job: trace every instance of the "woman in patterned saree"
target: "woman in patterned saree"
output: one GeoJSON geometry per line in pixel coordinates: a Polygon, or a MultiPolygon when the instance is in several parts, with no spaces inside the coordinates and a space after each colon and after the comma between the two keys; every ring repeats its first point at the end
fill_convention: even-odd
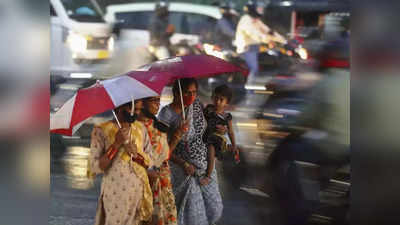
{"type": "Polygon", "coordinates": [[[221,216],[223,207],[218,185],[217,174],[214,167],[211,175],[209,184],[201,186],[199,180],[206,175],[207,165],[207,148],[202,139],[202,137],[207,125],[203,113],[203,106],[197,98],[197,81],[194,79],[187,78],[180,80],[182,89],[183,101],[185,108],[186,122],[182,118],[182,109],[179,86],[176,81],[173,87],[174,98],[172,103],[164,107],[159,114],[159,119],[170,126],[168,137],[169,141],[173,140],[175,130],[183,124],[188,125],[188,131],[184,134],[182,138],[171,155],[171,160],[170,164],[172,184],[178,213],[178,225],[206,225],[215,224],[221,216]]]}
{"type": "Polygon", "coordinates": [[[153,201],[154,209],[152,219],[148,224],[155,225],[177,225],[177,212],[175,202],[175,198],[173,194],[171,180],[171,174],[168,161],[171,151],[175,148],[183,133],[182,128],[177,130],[173,139],[170,143],[168,143],[166,131],[167,131],[168,127],[157,120],[155,116],[158,112],[160,105],[160,97],[151,97],[143,99],[144,108],[138,119],[144,124],[147,129],[148,133],[153,149],[151,156],[154,166],[148,170],[148,173],[153,193],[153,201]]]}
{"type": "MultiPolygon", "coordinates": [[[[91,138],[91,149],[88,164],[88,176],[93,179],[96,174],[104,174],[101,186],[101,192],[98,203],[96,215],[96,225],[122,225],[127,224],[132,225],[136,225],[151,218],[153,207],[152,193],[147,174],[147,168],[153,166],[149,154],[152,149],[147,131],[143,124],[134,119],[130,114],[131,104],[125,104],[116,109],[117,118],[121,122],[122,128],[119,128],[116,121],[107,121],[94,127],[91,138]]],[[[142,101],[135,101],[135,112],[140,112],[142,101]]]]}

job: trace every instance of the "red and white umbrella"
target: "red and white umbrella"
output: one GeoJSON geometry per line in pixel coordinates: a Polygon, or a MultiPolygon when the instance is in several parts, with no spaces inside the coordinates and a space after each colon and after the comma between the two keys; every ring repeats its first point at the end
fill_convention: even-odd
{"type": "Polygon", "coordinates": [[[90,87],[78,90],[76,94],[63,105],[50,119],[50,132],[71,136],[83,123],[88,118],[95,115],[115,108],[128,102],[132,101],[132,99],[138,99],[160,95],[164,86],[172,81],[172,75],[168,73],[156,72],[133,71],[126,74],[98,82],[90,87]]]}

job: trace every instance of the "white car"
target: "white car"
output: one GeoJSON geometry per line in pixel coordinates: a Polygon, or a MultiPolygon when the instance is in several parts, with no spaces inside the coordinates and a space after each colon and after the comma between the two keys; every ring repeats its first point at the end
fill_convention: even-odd
{"type": "Polygon", "coordinates": [[[97,73],[103,69],[105,64],[112,55],[114,47],[114,39],[111,34],[112,27],[104,20],[98,6],[94,0],[84,0],[80,1],[68,0],[50,0],[50,17],[51,27],[50,31],[51,41],[51,74],[78,78],[91,78],[93,74],[97,73]]]}
{"type": "MultiPolygon", "coordinates": [[[[216,23],[222,16],[218,8],[214,6],[185,3],[179,3],[173,2],[169,4],[169,22],[175,26],[175,32],[171,39],[171,43],[175,44],[183,40],[187,40],[189,44],[194,44],[198,43],[200,36],[205,32],[210,31],[216,23]]],[[[115,23],[120,22],[121,26],[120,34],[122,39],[135,46],[146,46],[149,44],[150,36],[148,29],[151,18],[154,14],[155,7],[155,3],[131,3],[127,4],[123,4],[111,5],[106,8],[105,20],[110,23],[115,23]]]]}

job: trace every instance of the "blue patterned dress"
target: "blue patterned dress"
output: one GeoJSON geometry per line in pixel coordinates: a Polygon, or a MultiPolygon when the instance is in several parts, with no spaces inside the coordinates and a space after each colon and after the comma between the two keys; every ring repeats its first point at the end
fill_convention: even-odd
{"type": "MultiPolygon", "coordinates": [[[[209,184],[204,186],[200,186],[199,179],[206,174],[207,166],[207,148],[202,139],[204,133],[207,126],[203,113],[203,107],[197,98],[194,103],[186,109],[186,113],[190,126],[188,133],[183,136],[182,140],[177,146],[174,151],[176,155],[187,161],[196,167],[196,172],[194,176],[190,176],[186,175],[182,167],[170,161],[172,185],[178,212],[178,225],[208,225],[216,223],[221,217],[223,208],[222,201],[219,189],[217,176],[215,167],[211,175],[211,180],[209,184]]],[[[182,118],[168,104],[159,112],[159,119],[164,122],[170,125],[172,132],[181,124],[182,118]]]]}

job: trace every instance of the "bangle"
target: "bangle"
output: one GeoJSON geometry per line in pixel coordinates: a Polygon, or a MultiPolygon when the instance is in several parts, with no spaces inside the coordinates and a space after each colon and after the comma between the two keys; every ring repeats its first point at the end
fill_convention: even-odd
{"type": "Polygon", "coordinates": [[[178,141],[182,138],[182,136],[176,133],[172,136],[178,141]]]}
{"type": "Polygon", "coordinates": [[[110,147],[106,153],[107,157],[109,157],[115,148],[111,147],[110,147]]]}
{"type": "Polygon", "coordinates": [[[114,149],[111,150],[109,154],[107,154],[108,159],[111,160],[113,159],[118,151],[118,150],[114,148],[114,149]]]}
{"type": "Polygon", "coordinates": [[[185,169],[186,168],[190,166],[190,164],[189,163],[185,161],[183,165],[185,169]]]}

